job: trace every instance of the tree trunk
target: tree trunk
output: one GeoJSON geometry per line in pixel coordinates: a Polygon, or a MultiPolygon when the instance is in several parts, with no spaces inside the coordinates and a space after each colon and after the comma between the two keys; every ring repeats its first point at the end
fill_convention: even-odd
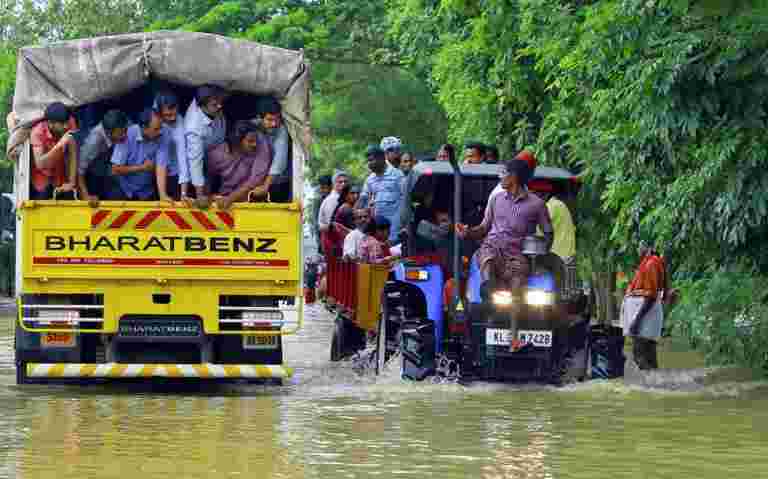
{"type": "Polygon", "coordinates": [[[592,281],[594,282],[597,319],[598,324],[602,324],[609,325],[618,319],[618,302],[616,296],[616,274],[612,267],[606,272],[593,273],[592,281]]]}

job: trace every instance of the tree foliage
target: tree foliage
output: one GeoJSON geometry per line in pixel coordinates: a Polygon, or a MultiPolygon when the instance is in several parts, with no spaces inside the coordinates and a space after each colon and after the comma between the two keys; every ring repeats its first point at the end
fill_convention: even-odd
{"type": "Polygon", "coordinates": [[[745,257],[764,268],[768,264],[754,240],[768,231],[768,200],[760,193],[768,183],[764,135],[766,115],[768,12],[762,2],[710,2],[622,0],[585,1],[537,0],[463,2],[456,0],[392,0],[390,34],[397,38],[407,59],[416,67],[428,71],[438,99],[448,114],[452,139],[475,136],[498,141],[510,151],[530,143],[545,163],[583,167],[589,175],[587,205],[602,211],[596,232],[615,247],[643,236],[671,248],[675,258],[693,267],[745,257]],[[438,39],[421,46],[425,35],[438,39]]]}
{"type": "MultiPolygon", "coordinates": [[[[405,64],[392,52],[387,35],[386,6],[381,2],[359,2],[348,0],[309,2],[301,0],[234,0],[222,2],[203,0],[55,0],[45,1],[17,0],[14,7],[1,13],[0,41],[11,51],[28,44],[116,33],[169,29],[214,33],[292,49],[303,49],[313,66],[313,123],[316,138],[310,172],[313,176],[345,167],[362,177],[366,169],[362,154],[367,143],[378,142],[382,136],[392,135],[401,137],[406,144],[419,151],[431,150],[444,140],[447,123],[445,116],[422,79],[401,67],[405,64]]],[[[1,71],[0,89],[11,75],[1,71]]]]}

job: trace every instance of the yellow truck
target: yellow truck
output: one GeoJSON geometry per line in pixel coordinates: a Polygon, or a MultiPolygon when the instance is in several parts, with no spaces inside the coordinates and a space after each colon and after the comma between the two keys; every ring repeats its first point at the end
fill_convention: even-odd
{"type": "Polygon", "coordinates": [[[173,32],[159,32],[63,42],[20,50],[13,109],[21,123],[14,131],[9,146],[16,160],[17,228],[17,272],[16,285],[18,308],[15,343],[17,383],[110,378],[240,379],[281,381],[292,374],[283,361],[282,336],[299,330],[303,316],[302,215],[303,167],[309,153],[309,68],[301,53],[205,34],[173,32]],[[291,140],[288,186],[291,192],[288,202],[237,203],[229,210],[191,208],[180,203],[105,201],[95,205],[73,199],[29,200],[31,148],[25,138],[47,104],[56,100],[78,109],[144,89],[158,81],[173,85],[182,93],[204,83],[214,83],[238,94],[238,102],[269,95],[279,100],[291,140]]]}

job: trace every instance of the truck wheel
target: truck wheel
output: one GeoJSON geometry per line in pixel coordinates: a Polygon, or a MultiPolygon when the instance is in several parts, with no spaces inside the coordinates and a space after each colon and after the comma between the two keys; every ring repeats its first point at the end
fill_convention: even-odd
{"type": "Polygon", "coordinates": [[[331,362],[337,362],[343,359],[345,351],[345,332],[344,321],[340,318],[336,317],[335,321],[332,338],[330,357],[331,362]]]}

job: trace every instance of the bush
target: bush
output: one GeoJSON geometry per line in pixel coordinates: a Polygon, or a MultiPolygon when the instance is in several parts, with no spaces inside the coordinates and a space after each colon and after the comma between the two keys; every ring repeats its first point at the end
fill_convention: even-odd
{"type": "Polygon", "coordinates": [[[768,307],[765,296],[768,285],[768,277],[737,269],[713,271],[701,279],[684,281],[675,285],[681,292],[680,303],[669,312],[666,325],[672,335],[686,339],[691,346],[704,354],[708,364],[742,366],[759,370],[764,373],[768,372],[768,307]]]}

